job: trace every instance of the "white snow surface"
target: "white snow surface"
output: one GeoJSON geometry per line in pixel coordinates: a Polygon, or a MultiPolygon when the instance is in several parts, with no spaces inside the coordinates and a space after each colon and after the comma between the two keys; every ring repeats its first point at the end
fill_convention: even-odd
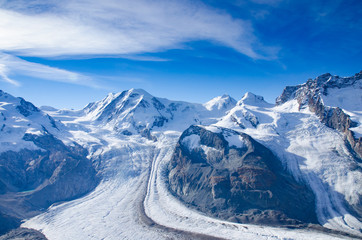
{"type": "Polygon", "coordinates": [[[224,95],[216,97],[212,99],[206,103],[204,105],[207,110],[212,111],[216,110],[220,110],[225,109],[223,110],[228,110],[235,106],[236,102],[237,101],[228,95],[224,94],[224,95]]]}
{"type": "Polygon", "coordinates": [[[359,124],[355,127],[349,129],[354,132],[356,138],[358,138],[362,137],[362,111],[356,111],[350,112],[345,110],[345,111],[351,118],[351,120],[359,124]]]}
{"type": "MultiPolygon", "coordinates": [[[[204,125],[206,129],[221,132],[220,128],[227,128],[248,134],[272,150],[295,178],[308,184],[316,196],[316,206],[318,219],[325,227],[361,236],[362,223],[350,214],[343,201],[356,204],[362,192],[362,175],[345,146],[342,134],[324,126],[314,114],[305,109],[299,111],[295,99],[277,107],[270,104],[255,104],[242,102],[233,108],[223,111],[223,117],[199,104],[178,102],[157,98],[166,108],[156,108],[152,104],[152,96],[140,90],[131,90],[124,93],[121,101],[113,102],[122,94],[110,94],[107,98],[80,111],[48,111],[55,118],[62,119],[69,131],[70,139],[79,143],[89,150],[89,158],[95,162],[103,180],[94,191],[81,198],[50,207],[46,212],[24,222],[22,226],[39,230],[51,239],[181,239],[186,236],[173,231],[178,230],[228,239],[340,239],[340,236],[309,229],[290,229],[232,223],[212,218],[188,208],[168,191],[165,172],[181,133],[192,124],[204,125]],[[148,140],[136,132],[140,126],[150,127],[152,135],[156,137],[157,141],[148,140]],[[155,116],[165,116],[169,120],[162,126],[151,126],[155,116]],[[118,111],[119,115],[106,114],[104,118],[99,119],[108,107],[118,111]],[[150,103],[147,108],[139,107],[142,99],[150,103]],[[162,227],[147,224],[147,217],[162,227]],[[127,128],[133,135],[121,134],[127,128]],[[174,106],[173,111],[167,111],[168,106],[174,106]],[[250,122],[256,119],[258,123],[254,126],[250,122]],[[123,108],[127,102],[128,108],[123,108]]],[[[242,138],[235,134],[226,137],[230,144],[239,147],[243,146],[242,138]]],[[[199,140],[196,135],[191,135],[185,142],[190,148],[197,147],[199,140]]],[[[355,111],[356,119],[361,119],[361,112],[355,111]]],[[[203,148],[205,152],[215,150],[203,148]]]]}
{"type": "Polygon", "coordinates": [[[184,145],[191,151],[196,148],[200,147],[200,136],[196,135],[197,134],[193,134],[189,136],[186,136],[186,137],[182,139],[181,143],[184,145]]]}
{"type": "Polygon", "coordinates": [[[331,87],[326,88],[321,95],[324,104],[328,106],[334,107],[338,107],[348,111],[361,111],[362,99],[362,80],[351,81],[353,80],[350,78],[341,78],[337,76],[332,76],[328,79],[327,84],[330,83],[331,87]],[[342,84],[343,87],[334,87],[334,83],[338,84],[342,84]]]}
{"type": "Polygon", "coordinates": [[[361,112],[362,106],[362,83],[359,82],[355,84],[344,88],[328,88],[326,94],[321,94],[322,99],[323,103],[327,106],[334,107],[338,107],[344,110],[344,112],[348,114],[351,118],[351,120],[355,122],[360,123],[357,127],[351,128],[357,138],[362,137],[362,110],[361,112]]]}
{"type": "Polygon", "coordinates": [[[224,134],[225,140],[228,141],[230,147],[233,146],[237,147],[238,148],[244,148],[246,147],[246,143],[242,136],[241,136],[237,134],[224,134]]]}
{"type": "Polygon", "coordinates": [[[351,86],[347,88],[329,88],[328,90],[328,94],[326,95],[322,95],[323,103],[328,106],[335,107],[339,107],[345,110],[350,111],[359,111],[361,110],[362,100],[362,85],[361,88],[360,88],[356,86],[351,86]]]}

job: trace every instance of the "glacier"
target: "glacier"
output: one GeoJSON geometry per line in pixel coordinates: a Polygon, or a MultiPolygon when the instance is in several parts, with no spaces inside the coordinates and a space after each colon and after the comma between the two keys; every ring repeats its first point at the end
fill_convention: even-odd
{"type": "MultiPolygon", "coordinates": [[[[191,239],[334,239],[362,237],[362,223],[358,217],[348,206],[360,207],[362,192],[362,180],[361,163],[357,161],[346,144],[344,133],[323,124],[316,114],[307,107],[302,107],[294,96],[277,105],[266,103],[262,97],[247,92],[242,99],[237,101],[226,95],[215,98],[205,104],[196,104],[157,98],[143,90],[132,89],[120,93],[110,94],[103,100],[90,104],[81,110],[59,110],[47,107],[39,109],[39,121],[47,125],[54,135],[68,145],[76,142],[88,151],[88,158],[95,167],[101,180],[95,189],[84,196],[73,200],[54,204],[44,212],[23,222],[22,227],[39,230],[49,239],[191,239]],[[166,170],[180,136],[191,125],[198,125],[217,133],[221,127],[247,134],[270,149],[281,161],[286,170],[290,172],[296,180],[307,184],[312,190],[316,198],[316,213],[320,224],[329,231],[318,228],[299,228],[295,229],[230,222],[214,218],[188,207],[168,190],[166,170]],[[53,121],[61,131],[51,128],[53,121]]],[[[323,102],[326,106],[342,108],[357,124],[352,130],[357,138],[360,134],[362,114],[361,104],[351,103],[350,92],[360,96],[362,92],[360,85],[353,84],[330,89],[327,95],[322,96],[323,102]]],[[[12,141],[17,143],[13,150],[18,150],[23,148],[36,149],[30,142],[22,142],[22,135],[26,133],[41,134],[41,124],[30,128],[25,121],[17,121],[15,116],[11,122],[3,123],[20,132],[17,137],[9,131],[9,136],[16,137],[12,141]]],[[[231,145],[242,146],[243,142],[231,136],[228,140],[231,145]]],[[[198,138],[190,138],[188,142],[190,149],[198,145],[198,138]]],[[[1,145],[6,147],[9,141],[5,135],[0,135],[1,145]]],[[[8,100],[2,100],[0,107],[1,113],[6,109],[8,100]]],[[[18,112],[6,115],[20,116],[18,112]]],[[[9,150],[3,146],[0,151],[9,150]]]]}

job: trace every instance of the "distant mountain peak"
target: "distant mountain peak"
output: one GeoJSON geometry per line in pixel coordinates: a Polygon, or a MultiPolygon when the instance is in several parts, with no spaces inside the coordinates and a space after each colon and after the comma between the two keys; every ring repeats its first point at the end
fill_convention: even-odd
{"type": "Polygon", "coordinates": [[[60,110],[51,106],[40,106],[39,109],[43,111],[49,111],[54,112],[60,110]]]}
{"type": "Polygon", "coordinates": [[[228,99],[233,98],[231,96],[227,94],[224,94],[220,97],[223,98],[230,98],[228,99]]]}
{"type": "Polygon", "coordinates": [[[228,94],[224,94],[221,96],[219,96],[212,99],[211,100],[204,104],[205,108],[211,111],[216,110],[226,109],[231,107],[235,106],[236,102],[236,100],[229,95],[228,94]]]}
{"type": "Polygon", "coordinates": [[[132,89],[128,90],[128,92],[133,93],[137,93],[141,95],[152,96],[152,95],[145,90],[140,88],[136,89],[134,88],[130,88],[132,89]]]}
{"type": "Polygon", "coordinates": [[[238,105],[246,104],[247,105],[255,105],[255,106],[268,104],[264,99],[263,97],[250,92],[246,92],[242,98],[237,104],[238,105]]]}

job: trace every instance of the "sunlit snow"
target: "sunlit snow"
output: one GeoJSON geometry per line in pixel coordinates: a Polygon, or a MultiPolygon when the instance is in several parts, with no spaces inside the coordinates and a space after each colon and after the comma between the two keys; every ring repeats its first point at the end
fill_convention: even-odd
{"type": "MultiPolygon", "coordinates": [[[[163,110],[157,111],[152,107],[138,110],[138,104],[132,105],[136,111],[123,113],[122,118],[105,122],[94,121],[111,102],[120,95],[108,95],[105,100],[95,103],[91,109],[78,114],[53,112],[53,116],[64,119],[73,140],[79,142],[89,150],[89,157],[99,164],[99,170],[103,180],[94,191],[81,198],[50,207],[46,212],[26,221],[22,226],[40,230],[50,239],[156,239],[183,238],[176,230],[229,239],[340,239],[340,236],[309,229],[291,229],[233,223],[212,218],[188,208],[168,191],[165,171],[181,133],[191,124],[206,125],[206,129],[221,132],[220,128],[228,128],[248,134],[272,150],[280,159],[285,167],[300,181],[306,182],[312,189],[316,197],[316,208],[319,221],[326,227],[362,236],[360,232],[362,225],[360,221],[349,214],[343,202],[355,203],[362,192],[362,174],[351,167],[354,161],[345,146],[342,134],[323,125],[315,115],[306,109],[299,111],[294,100],[279,106],[263,103],[256,106],[250,104],[239,104],[233,108],[224,112],[220,119],[220,113],[211,114],[204,106],[177,102],[182,106],[174,111],[172,117],[162,126],[153,128],[151,133],[157,140],[149,140],[133,131],[133,135],[126,135],[114,130],[114,126],[128,128],[124,124],[132,118],[135,124],[139,123],[138,119],[152,119],[163,110]],[[249,125],[244,113],[254,114],[260,122],[255,126],[249,125]],[[234,115],[240,117],[236,122],[234,115]],[[239,124],[247,125],[244,129],[239,124]]],[[[232,134],[225,137],[230,146],[243,147],[243,139],[238,135],[232,134]]],[[[182,142],[191,149],[198,147],[200,139],[195,135],[190,135],[182,142]]],[[[137,100],[144,99],[150,101],[151,97],[138,90],[137,100]]],[[[161,101],[166,107],[173,102],[162,98],[161,101]]],[[[201,147],[205,151],[211,151],[201,147]]]]}

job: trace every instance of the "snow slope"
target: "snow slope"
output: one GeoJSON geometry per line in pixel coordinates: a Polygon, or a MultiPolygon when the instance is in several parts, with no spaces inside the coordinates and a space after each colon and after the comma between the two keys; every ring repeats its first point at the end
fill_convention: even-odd
{"type": "MultiPolygon", "coordinates": [[[[155,98],[142,90],[131,90],[120,93],[108,95],[104,100],[91,104],[81,111],[48,111],[56,118],[62,119],[72,135],[71,139],[78,142],[89,150],[89,156],[97,167],[103,179],[97,188],[85,197],[51,207],[44,213],[25,222],[23,226],[40,230],[50,239],[157,239],[182,238],[185,232],[189,232],[229,239],[338,239],[342,236],[306,229],[288,229],[232,223],[211,218],[203,214],[187,208],[168,192],[165,174],[165,169],[180,135],[190,124],[202,124],[211,130],[218,126],[246,133],[270,148],[298,180],[308,182],[317,198],[316,206],[319,221],[326,227],[361,236],[361,222],[351,215],[345,205],[344,200],[354,205],[362,193],[361,172],[355,168],[355,163],[344,146],[342,134],[324,126],[315,115],[307,110],[299,111],[296,100],[292,100],[278,107],[267,103],[261,98],[249,93],[233,107],[223,108],[224,97],[217,98],[205,105],[176,102],[165,99],[155,98]],[[148,129],[154,138],[141,137],[143,129],[148,129]],[[157,224],[149,224],[150,219],[157,224]]],[[[194,139],[190,139],[190,146],[198,143],[194,139]]],[[[235,139],[230,139],[234,144],[235,139]]]]}
{"type": "Polygon", "coordinates": [[[325,85],[324,90],[321,95],[323,102],[326,106],[339,107],[345,110],[350,111],[361,111],[362,93],[362,81],[360,80],[362,77],[362,72],[355,75],[355,77],[349,77],[343,78],[336,76],[330,76],[324,84],[325,85]]]}
{"type": "Polygon", "coordinates": [[[152,159],[153,151],[154,147],[142,138],[126,137],[123,139],[112,138],[112,136],[104,136],[108,141],[112,142],[113,146],[109,146],[110,150],[103,152],[99,157],[101,162],[106,161],[102,167],[103,180],[93,192],[82,198],[49,208],[46,213],[38,216],[23,224],[23,226],[41,230],[49,239],[160,239],[163,233],[156,231],[151,231],[145,224],[141,222],[139,215],[139,210],[143,197],[148,172],[148,168],[152,159]]]}
{"type": "MultiPolygon", "coordinates": [[[[342,108],[351,118],[351,120],[358,123],[362,122],[362,117],[361,119],[362,113],[361,109],[362,103],[362,81],[360,81],[343,88],[329,88],[322,96],[323,103],[327,106],[336,107],[342,108]]],[[[362,124],[359,124],[359,126],[350,129],[354,132],[356,138],[362,137],[362,124]]],[[[330,82],[333,79],[331,78],[330,82]]]]}

